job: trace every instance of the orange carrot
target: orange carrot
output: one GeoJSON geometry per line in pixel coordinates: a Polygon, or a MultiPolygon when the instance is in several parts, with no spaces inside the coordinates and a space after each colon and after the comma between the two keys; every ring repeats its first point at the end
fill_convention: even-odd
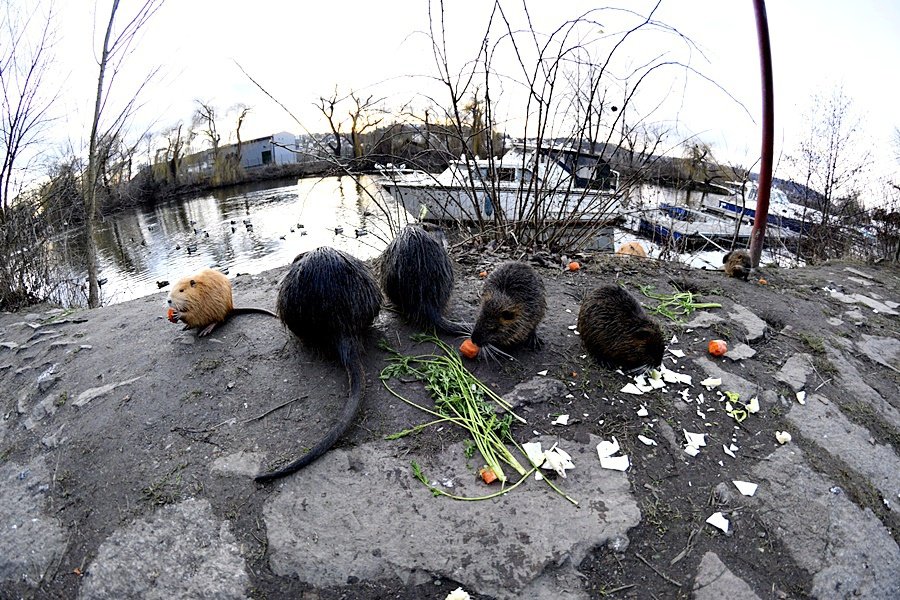
{"type": "Polygon", "coordinates": [[[758,282],[761,285],[767,285],[767,280],[763,278],[760,278],[758,282]]]}
{"type": "Polygon", "coordinates": [[[167,318],[169,321],[173,323],[177,323],[177,319],[175,315],[175,309],[171,307],[169,307],[167,313],[167,318]]]}
{"type": "Polygon", "coordinates": [[[728,350],[726,341],[722,340],[710,340],[708,346],[708,352],[714,356],[721,356],[725,354],[728,350]]]}
{"type": "Polygon", "coordinates": [[[490,467],[485,467],[479,470],[479,475],[483,478],[484,483],[489,484],[498,479],[495,473],[490,467]]]}
{"type": "Polygon", "coordinates": [[[488,274],[487,271],[482,271],[479,273],[479,277],[483,278],[487,277],[488,274]]]}
{"type": "Polygon", "coordinates": [[[569,271],[576,271],[580,269],[581,267],[580,263],[577,262],[577,261],[573,261],[568,264],[568,267],[567,267],[569,271]]]}
{"type": "Polygon", "coordinates": [[[480,350],[479,346],[475,344],[472,340],[468,338],[462,342],[459,349],[461,354],[468,359],[472,359],[476,358],[480,350]]]}

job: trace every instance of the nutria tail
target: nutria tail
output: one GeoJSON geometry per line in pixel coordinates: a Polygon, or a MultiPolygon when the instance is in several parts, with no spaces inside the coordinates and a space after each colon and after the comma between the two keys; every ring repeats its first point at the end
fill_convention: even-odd
{"type": "Polygon", "coordinates": [[[606,285],[592,291],[585,299],[580,308],[578,318],[578,328],[581,340],[588,353],[604,368],[621,368],[629,373],[642,372],[661,364],[665,345],[661,328],[646,315],[639,303],[631,294],[617,285],[606,285]]]}
{"type": "Polygon", "coordinates": [[[230,312],[229,317],[238,315],[251,314],[261,314],[277,318],[277,314],[269,310],[261,308],[255,307],[237,307],[230,312]]]}
{"type": "Polygon", "coordinates": [[[444,233],[439,229],[429,229],[416,225],[407,225],[388,245],[379,259],[379,275],[381,287],[388,299],[411,324],[421,328],[436,328],[447,333],[467,335],[471,332],[471,325],[446,318],[443,314],[452,292],[454,277],[451,260],[439,237],[444,233]]]}
{"type": "Polygon", "coordinates": [[[508,261],[498,266],[486,279],[482,294],[480,309],[472,335],[472,341],[479,346],[493,346],[501,348],[510,348],[524,343],[535,349],[541,346],[536,330],[546,311],[546,302],[544,285],[540,278],[530,265],[516,261],[508,261]]]}
{"type": "Polygon", "coordinates": [[[281,468],[272,472],[256,476],[255,481],[262,483],[268,482],[292,474],[311,463],[324,454],[341,438],[351,425],[361,404],[362,388],[365,376],[363,365],[354,341],[348,340],[339,345],[338,352],[340,361],[346,369],[349,381],[350,391],[348,398],[334,425],[322,439],[306,454],[281,468]]]}
{"type": "Polygon", "coordinates": [[[750,255],[746,250],[733,250],[724,255],[723,261],[725,273],[730,277],[742,279],[746,281],[749,277],[752,266],[750,255]]]}

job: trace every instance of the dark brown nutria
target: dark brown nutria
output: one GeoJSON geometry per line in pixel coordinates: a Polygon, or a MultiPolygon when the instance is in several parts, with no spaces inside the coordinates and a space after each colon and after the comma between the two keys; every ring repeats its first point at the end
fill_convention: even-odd
{"type": "Polygon", "coordinates": [[[454,276],[450,258],[442,243],[435,236],[444,233],[439,229],[432,231],[418,225],[407,225],[386,248],[379,259],[379,273],[381,287],[388,299],[411,324],[421,328],[435,328],[451,334],[469,335],[471,329],[470,325],[447,319],[444,315],[454,284],[454,276]]]}
{"type": "Polygon", "coordinates": [[[524,344],[533,349],[539,348],[541,343],[536,331],[538,325],[542,320],[546,311],[545,289],[542,280],[531,266],[522,262],[508,261],[501,264],[486,277],[482,293],[480,309],[474,329],[471,336],[472,342],[481,347],[509,348],[524,344]]]}
{"type": "Polygon", "coordinates": [[[209,334],[219,325],[234,316],[244,314],[264,314],[275,318],[276,314],[266,309],[251,307],[234,308],[233,304],[232,287],[227,277],[221,272],[207,268],[193,275],[185,277],[176,282],[167,297],[167,303],[170,308],[168,318],[173,323],[180,321],[186,324],[184,329],[198,328],[201,337],[209,334]]]}
{"type": "Polygon", "coordinates": [[[335,355],[347,371],[350,389],[348,399],[334,425],[321,440],[305,455],[276,471],[257,476],[255,481],[266,482],[291,474],[312,462],[329,450],[351,425],[360,404],[365,374],[361,357],[363,338],[381,309],[381,294],[373,276],[363,262],[341,251],[326,246],[297,256],[281,284],[277,300],[277,313],[282,322],[306,345],[316,350],[335,355]]]}
{"type": "Polygon", "coordinates": [[[746,250],[733,250],[724,255],[723,261],[725,273],[730,277],[742,279],[746,281],[749,277],[752,266],[750,255],[746,250]]]}
{"type": "Polygon", "coordinates": [[[661,364],[665,345],[661,329],[644,311],[637,300],[628,292],[617,285],[606,285],[592,291],[582,302],[578,317],[578,329],[582,343],[590,355],[604,368],[620,368],[629,373],[643,372],[661,364]]]}

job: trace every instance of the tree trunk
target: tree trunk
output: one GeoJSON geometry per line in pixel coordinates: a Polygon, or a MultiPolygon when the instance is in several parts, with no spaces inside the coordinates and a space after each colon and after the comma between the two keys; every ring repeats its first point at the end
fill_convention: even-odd
{"type": "Polygon", "coordinates": [[[105,36],[99,69],[96,99],[89,144],[89,155],[88,178],[84,197],[85,209],[87,246],[88,298],[88,308],[95,308],[99,306],[98,266],[96,259],[96,249],[93,237],[97,207],[97,181],[100,169],[98,151],[98,128],[103,96],[105,73],[109,56],[109,43],[116,12],[119,4],[119,0],[113,0],[110,16],[105,36]]]}

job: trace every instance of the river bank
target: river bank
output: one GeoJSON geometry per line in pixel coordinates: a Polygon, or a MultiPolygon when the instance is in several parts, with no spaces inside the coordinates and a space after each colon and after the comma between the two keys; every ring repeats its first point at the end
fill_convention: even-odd
{"type": "MultiPolygon", "coordinates": [[[[275,485],[257,486],[251,476],[295,456],[316,441],[346,397],[346,378],[335,364],[307,352],[272,318],[243,315],[203,339],[164,321],[163,293],[90,311],[39,309],[0,316],[0,515],[7,526],[0,540],[0,597],[27,598],[178,597],[348,599],[403,598],[442,599],[459,585],[475,598],[804,598],[893,598],[900,585],[900,341],[900,268],[896,265],[827,264],[791,270],[763,269],[764,284],[727,279],[720,271],[693,270],[671,263],[610,256],[585,256],[577,273],[538,264],[548,295],[548,314],[540,328],[544,349],[516,351],[514,363],[471,363],[472,372],[516,405],[528,422],[511,430],[518,442],[557,443],[570,454],[576,467],[553,481],[579,504],[573,505],[533,479],[494,501],[462,502],[436,497],[411,474],[415,461],[434,485],[464,497],[497,491],[477,481],[478,455],[467,461],[461,432],[443,427],[389,442],[384,436],[426,421],[427,416],[390,395],[377,377],[389,357],[376,343],[383,338],[406,355],[426,350],[410,340],[413,330],[384,310],[367,345],[365,402],[351,430],[325,458],[275,485]],[[597,367],[586,358],[574,328],[581,293],[616,280],[648,304],[638,286],[651,285],[657,293],[689,288],[722,308],[699,311],[682,323],[658,318],[670,342],[664,365],[693,379],[635,396],[620,391],[631,379],[597,367]],[[625,473],[601,468],[596,445],[615,438],[631,464],[625,473]],[[760,410],[739,421],[728,415],[717,391],[758,399],[760,410]],[[715,358],[706,352],[709,338],[727,339],[733,355],[715,358]],[[694,457],[685,451],[685,432],[706,434],[694,457]],[[758,484],[754,496],[741,496],[734,480],[758,484]],[[715,512],[728,521],[727,532],[706,523],[715,512]],[[784,446],[775,439],[776,430],[793,436],[784,446]],[[710,390],[699,383],[710,377],[722,382],[710,390]]],[[[459,253],[452,313],[471,321],[477,308],[482,270],[490,270],[499,256],[459,253]]],[[[234,279],[236,304],[272,308],[284,267],[234,279]]],[[[407,397],[427,405],[427,393],[414,384],[401,384],[407,397]]]]}

